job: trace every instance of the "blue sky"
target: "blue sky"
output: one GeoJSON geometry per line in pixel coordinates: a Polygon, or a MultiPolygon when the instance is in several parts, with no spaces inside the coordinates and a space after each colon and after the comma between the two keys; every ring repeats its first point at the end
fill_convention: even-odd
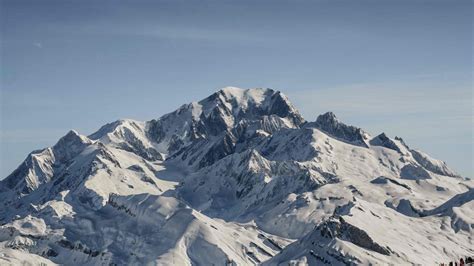
{"type": "Polygon", "coordinates": [[[245,88],[268,87],[284,91],[307,120],[314,120],[319,114],[330,110],[347,123],[359,126],[375,135],[383,131],[390,136],[401,136],[410,145],[445,161],[462,174],[473,178],[472,2],[467,0],[425,1],[415,0],[341,1],[71,1],[43,1],[1,0],[1,138],[0,179],[6,176],[19,165],[30,151],[52,145],[71,128],[88,135],[105,123],[121,118],[144,120],[156,118],[184,103],[203,98],[222,87],[235,86],[245,88]]]}

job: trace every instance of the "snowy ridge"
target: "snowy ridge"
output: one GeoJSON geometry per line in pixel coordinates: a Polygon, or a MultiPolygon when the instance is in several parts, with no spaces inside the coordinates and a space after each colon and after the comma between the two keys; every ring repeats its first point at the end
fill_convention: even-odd
{"type": "Polygon", "coordinates": [[[151,264],[164,265],[271,265],[430,264],[474,254],[472,233],[474,228],[474,181],[460,176],[443,162],[410,147],[399,137],[391,138],[383,133],[373,137],[362,129],[344,124],[331,112],[321,115],[313,122],[306,122],[284,94],[270,89],[243,89],[227,87],[200,101],[183,105],[175,111],[149,121],[119,120],[106,125],[87,137],[71,130],[52,147],[32,152],[14,172],[0,182],[0,264],[135,265],[151,264]]]}

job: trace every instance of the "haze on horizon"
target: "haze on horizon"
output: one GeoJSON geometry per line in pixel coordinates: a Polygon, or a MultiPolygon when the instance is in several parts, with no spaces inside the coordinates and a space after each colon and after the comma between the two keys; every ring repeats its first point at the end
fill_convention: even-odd
{"type": "Polygon", "coordinates": [[[104,124],[122,118],[145,120],[157,118],[185,103],[202,99],[222,87],[233,86],[244,88],[267,87],[284,92],[306,119],[312,121],[321,113],[332,110],[343,122],[363,128],[374,135],[383,132],[392,137],[401,136],[410,147],[422,150],[436,158],[441,159],[464,176],[474,177],[473,154],[472,27],[472,1],[405,1],[297,1],[206,1],[190,4],[184,1],[26,1],[0,0],[1,54],[0,69],[1,101],[0,180],[11,173],[31,151],[52,145],[71,128],[87,136],[104,124]]]}

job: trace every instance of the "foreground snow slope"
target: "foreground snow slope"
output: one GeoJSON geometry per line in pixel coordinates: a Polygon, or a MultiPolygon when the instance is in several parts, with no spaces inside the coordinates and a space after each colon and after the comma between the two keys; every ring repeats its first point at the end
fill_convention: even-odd
{"type": "Polygon", "coordinates": [[[323,114],[313,122],[305,121],[283,93],[267,89],[251,89],[225,88],[202,100],[181,106],[178,110],[147,122],[121,120],[105,125],[88,137],[71,130],[52,147],[32,152],[13,173],[0,182],[0,264],[135,265],[222,265],[355,264],[434,264],[473,254],[474,211],[474,182],[457,174],[443,162],[410,147],[400,138],[390,138],[383,133],[373,137],[362,129],[344,124],[332,113],[323,114]]]}

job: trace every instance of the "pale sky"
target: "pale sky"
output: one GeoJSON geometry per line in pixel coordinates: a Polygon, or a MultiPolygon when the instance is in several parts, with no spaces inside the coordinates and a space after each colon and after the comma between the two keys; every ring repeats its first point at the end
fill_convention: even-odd
{"type": "Polygon", "coordinates": [[[321,113],[332,111],[344,122],[358,126],[375,135],[383,131],[391,137],[401,136],[410,147],[422,150],[436,158],[444,160],[455,170],[466,176],[474,177],[473,160],[472,0],[434,0],[322,1],[95,1],[47,0],[41,1],[1,0],[1,55],[0,68],[1,102],[0,180],[12,172],[32,150],[51,146],[71,128],[87,136],[104,124],[122,118],[145,120],[157,118],[185,103],[202,99],[222,87],[233,86],[245,88],[268,87],[284,92],[308,121],[314,120],[321,113]]]}

